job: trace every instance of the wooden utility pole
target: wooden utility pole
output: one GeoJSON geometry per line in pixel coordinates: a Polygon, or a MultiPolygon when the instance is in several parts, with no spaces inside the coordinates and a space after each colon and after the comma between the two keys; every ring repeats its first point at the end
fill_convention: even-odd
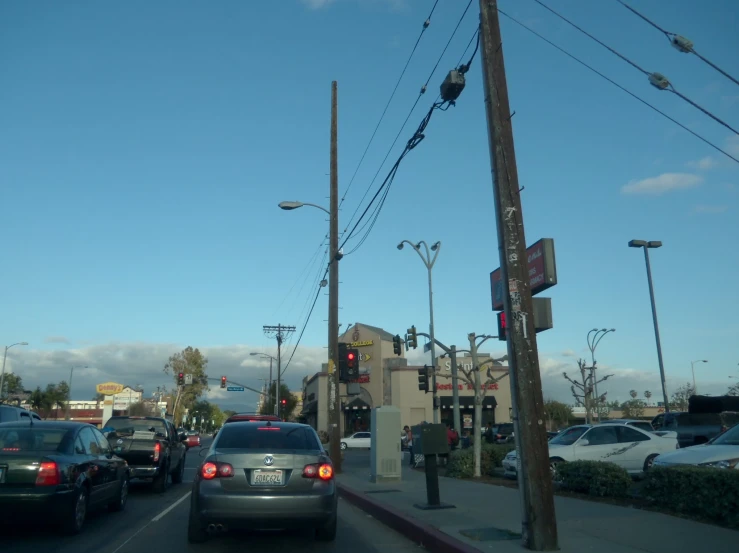
{"type": "Polygon", "coordinates": [[[339,267],[338,250],[339,246],[338,225],[339,200],[338,196],[337,109],[337,82],[333,81],[331,87],[330,163],[330,228],[329,249],[330,253],[329,278],[329,314],[328,318],[329,386],[330,455],[336,473],[341,473],[340,428],[340,399],[339,395],[340,375],[338,368],[339,292],[339,267]]]}
{"type": "Polygon", "coordinates": [[[532,551],[552,551],[558,549],[558,542],[552,480],[549,466],[548,445],[545,424],[545,415],[537,348],[522,212],[501,37],[496,0],[480,0],[481,42],[484,94],[487,116],[490,154],[506,319],[508,323],[507,343],[513,401],[515,406],[514,421],[517,425],[515,435],[520,463],[519,486],[521,492],[523,545],[532,551]]]}

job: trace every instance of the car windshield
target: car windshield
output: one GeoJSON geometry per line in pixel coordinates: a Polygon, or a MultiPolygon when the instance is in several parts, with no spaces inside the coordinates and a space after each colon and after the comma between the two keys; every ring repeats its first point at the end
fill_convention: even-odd
{"type": "Polygon", "coordinates": [[[588,429],[588,427],[573,427],[563,431],[555,437],[549,441],[550,444],[559,445],[571,445],[575,443],[588,429]]]}
{"type": "Polygon", "coordinates": [[[264,449],[272,451],[283,450],[321,450],[320,445],[311,431],[303,427],[293,427],[263,426],[250,423],[228,425],[219,432],[215,445],[215,449],[264,449]]]}
{"type": "Polygon", "coordinates": [[[106,427],[111,428],[116,435],[121,436],[130,436],[137,432],[154,432],[156,436],[162,437],[166,437],[166,429],[163,422],[156,420],[119,418],[119,419],[112,418],[107,422],[106,427]]]}
{"type": "Polygon", "coordinates": [[[12,427],[0,429],[0,453],[32,451],[35,452],[56,452],[61,451],[62,442],[68,431],[67,429],[42,429],[14,428],[12,427]]]}
{"type": "Polygon", "coordinates": [[[709,442],[712,445],[718,445],[739,446],[739,424],[734,426],[725,432],[717,436],[709,442]]]}

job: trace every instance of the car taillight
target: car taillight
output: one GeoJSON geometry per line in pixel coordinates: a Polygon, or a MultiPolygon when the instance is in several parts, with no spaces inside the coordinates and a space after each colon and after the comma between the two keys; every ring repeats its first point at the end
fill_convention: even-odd
{"type": "Polygon", "coordinates": [[[52,462],[41,462],[36,481],[36,486],[56,486],[60,484],[60,475],[59,468],[56,462],[50,461],[52,462]]]}
{"type": "Polygon", "coordinates": [[[205,462],[201,468],[201,475],[203,479],[210,480],[218,477],[221,478],[233,477],[233,466],[227,463],[213,462],[205,462]]]}
{"type": "Polygon", "coordinates": [[[304,478],[318,478],[325,481],[331,480],[333,478],[334,474],[332,465],[328,464],[312,464],[310,465],[306,465],[303,470],[303,474],[302,474],[304,478]]]}
{"type": "Polygon", "coordinates": [[[280,427],[268,426],[264,426],[262,427],[258,427],[257,430],[272,431],[280,431],[280,427]]]}
{"type": "Polygon", "coordinates": [[[154,447],[154,450],[153,461],[157,462],[159,460],[161,451],[161,446],[159,442],[157,442],[154,447]]]}

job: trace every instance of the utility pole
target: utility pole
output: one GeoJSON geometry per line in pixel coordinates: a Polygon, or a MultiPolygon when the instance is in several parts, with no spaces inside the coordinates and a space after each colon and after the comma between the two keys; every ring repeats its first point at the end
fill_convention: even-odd
{"type": "Polygon", "coordinates": [[[558,549],[558,538],[547,442],[544,407],[526,251],[526,244],[507,87],[498,12],[497,0],[480,0],[480,30],[484,95],[486,108],[496,217],[506,320],[508,324],[507,341],[512,393],[517,411],[514,415],[520,423],[515,435],[520,463],[519,482],[522,498],[522,537],[525,548],[537,551],[552,551],[558,549]]]}
{"type": "Polygon", "coordinates": [[[330,241],[329,290],[328,340],[329,400],[330,456],[336,473],[340,473],[342,465],[340,443],[341,438],[340,409],[340,373],[338,369],[339,289],[339,260],[338,213],[339,209],[338,190],[338,135],[337,120],[338,116],[337,95],[337,82],[333,81],[331,85],[330,158],[330,241]]]}
{"type": "Polygon", "coordinates": [[[462,428],[460,417],[459,391],[458,388],[458,370],[456,353],[457,355],[456,345],[450,345],[449,350],[451,365],[453,400],[453,426],[458,435],[461,436],[462,428]]]}
{"type": "Polygon", "coordinates": [[[264,333],[268,336],[276,338],[278,347],[277,366],[276,396],[275,413],[278,417],[280,414],[279,410],[281,378],[281,347],[284,339],[296,330],[295,326],[288,326],[280,324],[274,326],[267,325],[263,326],[264,333]]]}

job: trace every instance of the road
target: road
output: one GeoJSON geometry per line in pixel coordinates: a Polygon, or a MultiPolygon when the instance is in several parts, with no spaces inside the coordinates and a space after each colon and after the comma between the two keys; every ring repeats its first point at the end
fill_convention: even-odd
{"type": "MultiPolygon", "coordinates": [[[[26,527],[2,528],[2,551],[9,553],[38,553],[42,551],[57,553],[159,553],[176,552],[243,553],[246,541],[249,553],[273,553],[277,551],[294,552],[377,553],[391,551],[398,553],[419,552],[418,546],[344,501],[339,500],[339,520],[337,538],[333,543],[316,542],[310,532],[287,532],[232,534],[215,537],[203,545],[188,544],[186,536],[190,489],[194,475],[200,462],[199,449],[195,448],[188,452],[184,484],[172,485],[165,494],[154,494],[146,484],[133,484],[126,509],[122,513],[92,512],[81,535],[71,537],[61,536],[52,529],[44,529],[32,524],[26,527]]],[[[205,438],[203,445],[208,448],[210,440],[205,438]]]]}

